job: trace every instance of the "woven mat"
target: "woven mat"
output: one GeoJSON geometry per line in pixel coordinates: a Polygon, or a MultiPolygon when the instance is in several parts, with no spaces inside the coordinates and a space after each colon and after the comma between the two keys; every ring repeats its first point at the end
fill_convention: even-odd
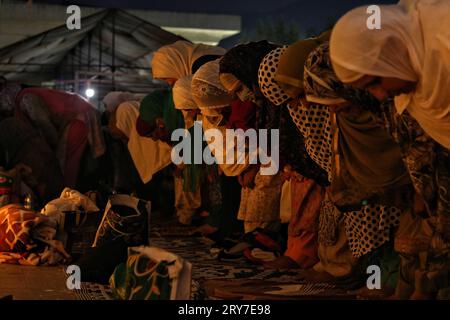
{"type": "MultiPolygon", "coordinates": [[[[193,268],[192,273],[191,298],[197,300],[212,298],[207,295],[204,285],[205,281],[219,279],[237,279],[260,280],[281,283],[303,283],[297,270],[288,271],[268,270],[260,266],[252,264],[244,259],[240,259],[233,261],[220,261],[213,257],[209,252],[210,246],[209,240],[199,237],[185,237],[177,238],[169,237],[165,238],[157,237],[152,237],[150,245],[165,249],[183,258],[192,263],[193,268]]],[[[77,290],[77,297],[82,300],[106,300],[111,299],[112,293],[109,287],[91,283],[83,283],[81,290],[77,290]]],[[[335,289],[335,285],[327,284],[324,285],[318,284],[313,286],[306,286],[304,291],[312,294],[321,292],[325,289],[328,290],[335,289]]]]}
{"type": "Polygon", "coordinates": [[[112,291],[109,286],[93,283],[89,283],[85,282],[81,284],[81,289],[79,290],[75,290],[75,295],[76,293],[77,300],[114,300],[113,296],[112,291]]]}

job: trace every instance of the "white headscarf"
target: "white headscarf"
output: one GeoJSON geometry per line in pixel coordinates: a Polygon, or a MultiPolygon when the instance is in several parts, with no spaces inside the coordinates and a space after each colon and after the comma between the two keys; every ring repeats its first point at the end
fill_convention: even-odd
{"type": "Polygon", "coordinates": [[[186,110],[199,109],[193,98],[192,95],[191,85],[193,76],[189,75],[178,80],[175,84],[172,91],[175,108],[181,110],[186,110]]]}
{"type": "Polygon", "coordinates": [[[397,96],[395,102],[398,111],[402,112],[406,108],[428,134],[435,140],[450,150],[450,92],[449,88],[450,78],[450,0],[404,0],[396,5],[381,6],[381,29],[369,30],[366,24],[369,16],[366,12],[366,7],[355,8],[339,20],[332,32],[330,43],[330,53],[334,69],[339,79],[345,83],[356,81],[365,75],[400,78],[404,80],[418,82],[414,92],[397,96]]]}
{"type": "Polygon", "coordinates": [[[154,174],[162,169],[171,163],[171,147],[167,144],[161,141],[156,141],[150,138],[140,136],[136,129],[136,121],[139,115],[139,103],[132,101],[128,102],[125,102],[119,105],[116,111],[116,127],[122,131],[128,138],[128,149],[138,172],[143,183],[149,182],[154,174]]]}
{"type": "Polygon", "coordinates": [[[192,67],[196,60],[201,57],[207,55],[216,55],[220,56],[225,54],[226,50],[220,47],[213,46],[202,44],[194,44],[187,41],[177,41],[177,42],[162,47],[155,52],[151,62],[153,77],[158,79],[167,78],[179,79],[185,76],[192,74],[192,67]]]}

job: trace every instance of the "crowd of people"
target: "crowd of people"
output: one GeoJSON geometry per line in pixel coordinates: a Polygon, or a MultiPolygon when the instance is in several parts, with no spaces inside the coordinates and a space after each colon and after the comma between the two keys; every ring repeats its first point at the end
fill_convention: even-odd
{"type": "MultiPolygon", "coordinates": [[[[103,99],[106,109],[104,118],[86,100],[75,94],[50,89],[25,87],[5,82],[1,91],[3,108],[14,112],[0,122],[0,143],[5,171],[23,164],[32,172],[29,185],[43,202],[56,198],[64,186],[86,191],[97,188],[152,199],[152,207],[163,212],[174,211],[180,225],[198,225],[197,232],[214,240],[258,232],[274,239],[284,234],[284,254],[276,259],[260,262],[267,268],[300,269],[310,281],[347,281],[353,279],[367,279],[367,266],[376,265],[381,269],[382,284],[378,296],[405,299],[433,298],[450,286],[450,90],[450,3],[445,0],[406,0],[394,5],[381,6],[381,30],[367,28],[366,7],[357,8],[344,15],[330,31],[284,46],[264,41],[240,44],[227,51],[219,47],[180,41],[162,47],[153,54],[151,65],[153,78],[167,82],[167,89],[156,90],[144,96],[125,92],[111,92],[103,99]],[[213,128],[226,135],[227,129],[279,130],[278,145],[280,171],[269,176],[262,172],[265,164],[251,162],[247,153],[243,162],[205,164],[192,161],[178,165],[172,164],[172,132],[182,127],[194,136],[195,124],[201,123],[204,133],[213,128]]],[[[235,148],[224,144],[223,148],[211,148],[216,158],[236,153],[235,148]]],[[[215,142],[206,138],[201,140],[202,148],[215,142]]]]}

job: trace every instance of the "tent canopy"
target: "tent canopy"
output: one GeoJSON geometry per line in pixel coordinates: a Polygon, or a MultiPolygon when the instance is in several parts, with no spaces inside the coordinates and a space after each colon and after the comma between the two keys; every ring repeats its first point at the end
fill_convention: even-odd
{"type": "Polygon", "coordinates": [[[147,92],[152,88],[162,85],[158,82],[153,80],[151,76],[150,62],[154,51],[163,46],[184,39],[124,11],[115,9],[107,9],[81,19],[81,30],[69,30],[65,24],[55,28],[0,49],[0,74],[9,80],[38,85],[44,82],[51,86],[62,89],[79,92],[87,86],[94,85],[104,91],[116,90],[127,90],[137,92],[147,92]]]}

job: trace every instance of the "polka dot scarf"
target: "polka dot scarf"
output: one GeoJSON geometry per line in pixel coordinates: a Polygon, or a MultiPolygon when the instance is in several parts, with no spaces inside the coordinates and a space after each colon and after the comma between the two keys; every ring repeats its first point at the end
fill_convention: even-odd
{"type": "Polygon", "coordinates": [[[286,102],[289,98],[289,97],[276,82],[275,79],[276,72],[280,61],[281,56],[287,48],[286,46],[284,47],[278,48],[272,51],[264,57],[259,67],[258,74],[258,80],[260,88],[264,96],[274,104],[278,106],[286,102]]]}

